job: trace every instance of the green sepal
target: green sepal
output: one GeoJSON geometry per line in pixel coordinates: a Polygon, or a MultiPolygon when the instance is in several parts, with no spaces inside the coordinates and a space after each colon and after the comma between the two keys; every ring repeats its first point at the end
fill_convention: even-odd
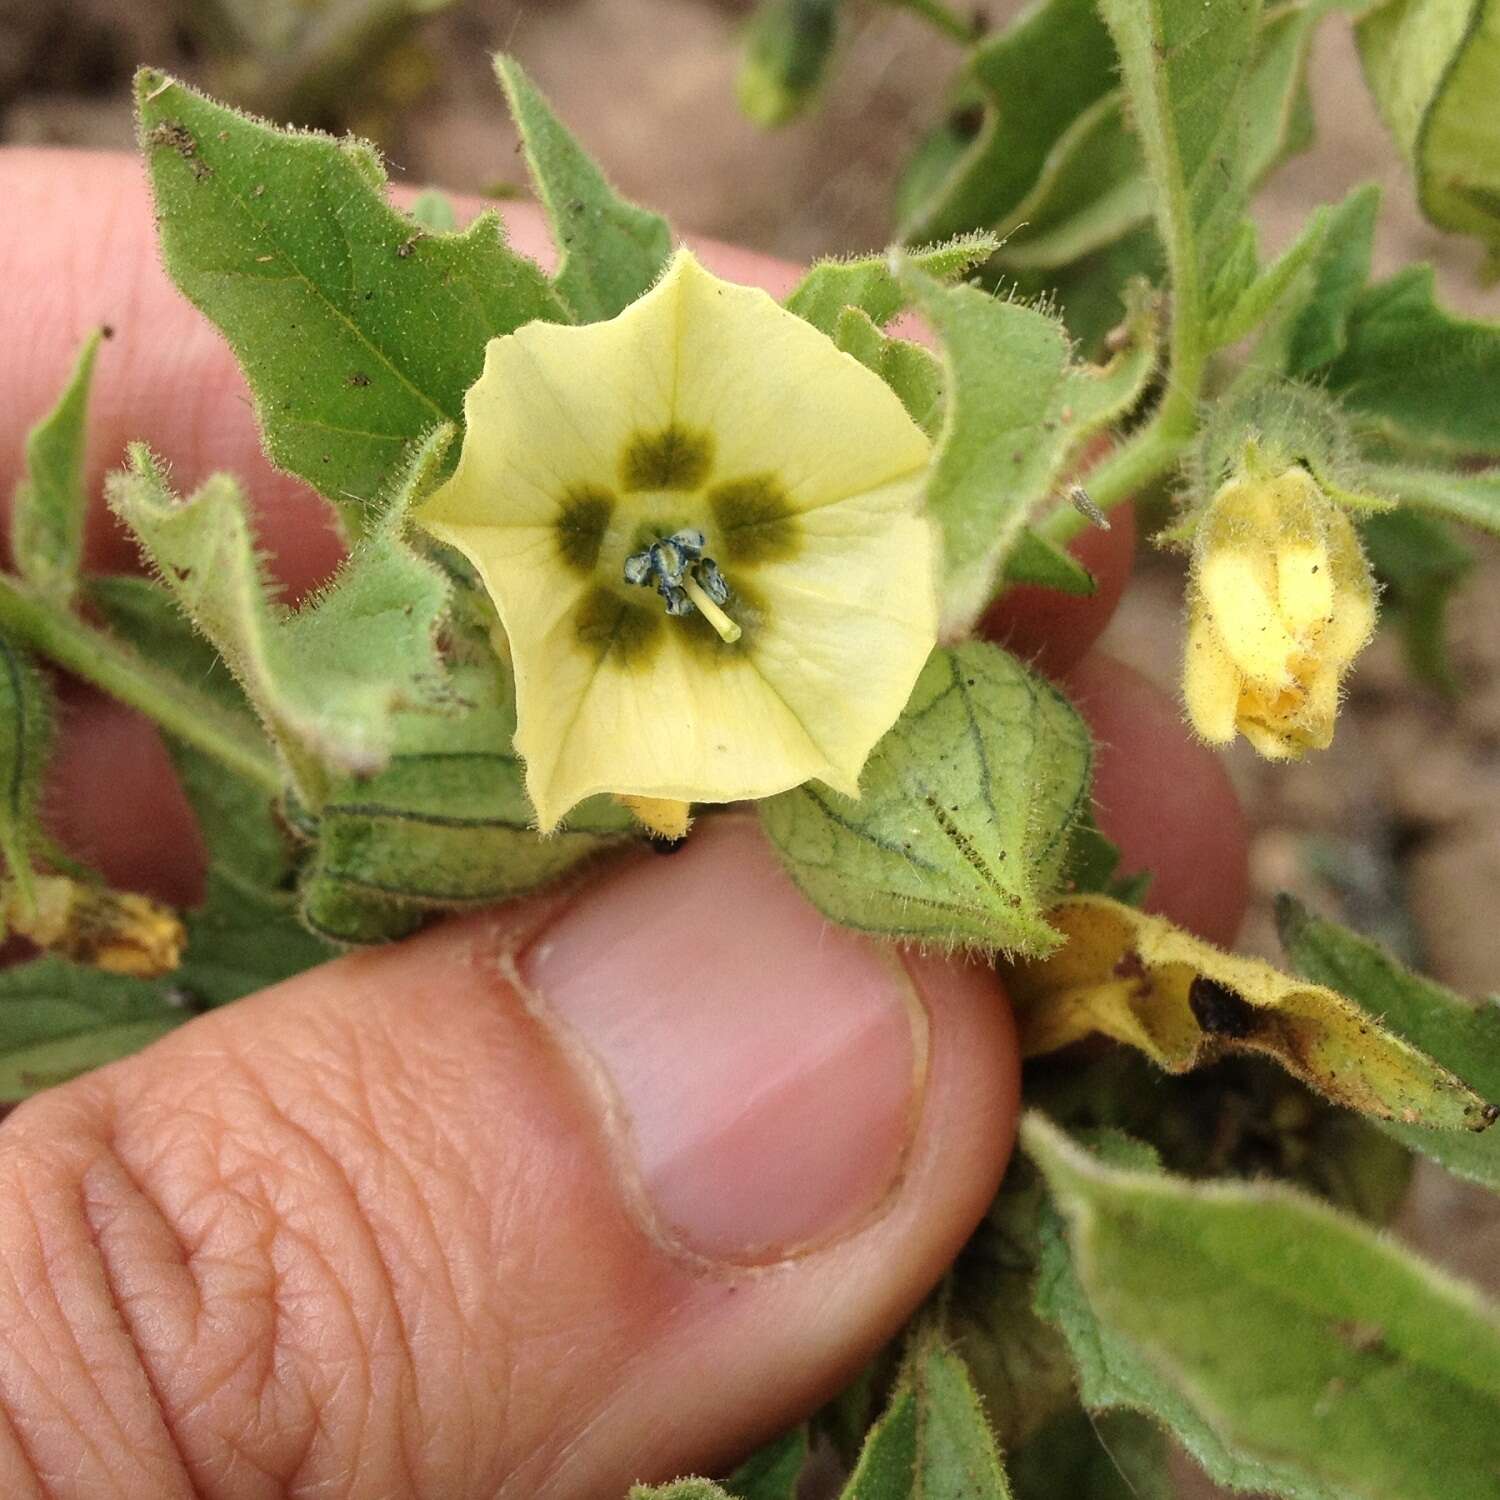
{"type": "Polygon", "coordinates": [[[39,594],[63,608],[71,602],[78,585],[88,501],[84,483],[87,407],[94,368],[103,330],[94,330],[83,343],[68,381],[55,406],[29,431],[25,446],[25,472],[15,494],[11,518],[11,550],[17,572],[39,594]]]}
{"type": "Polygon", "coordinates": [[[820,90],[836,40],[840,0],[761,0],[746,25],[743,57],[736,77],[736,94],[743,113],[758,126],[772,128],[788,123],[807,110],[820,90]]]}
{"type": "Polygon", "coordinates": [[[528,166],[550,222],[559,253],[559,266],[552,285],[577,322],[587,323],[611,318],[646,292],[662,272],[671,253],[670,229],[664,219],[621,198],[557,117],[515,58],[502,53],[495,58],[495,67],[525,149],[528,166]]]}
{"type": "Polygon", "coordinates": [[[1304,271],[1315,263],[1325,242],[1332,214],[1330,210],[1320,207],[1313,212],[1297,239],[1267,269],[1256,271],[1253,231],[1248,241],[1251,248],[1251,280],[1232,297],[1225,296],[1221,311],[1211,318],[1205,338],[1208,347],[1217,349],[1237,342],[1261,326],[1304,271]]]}
{"type": "Polygon", "coordinates": [[[948,946],[1023,953],[1047,952],[1057,943],[1043,913],[1064,868],[1070,831],[1087,803],[1092,750],[1087,728],[1059,690],[995,646],[974,642],[933,652],[901,717],[875,748],[864,768],[858,802],[813,782],[759,803],[763,824],[798,886],[831,918],[849,927],[948,946]]]}
{"type": "Polygon", "coordinates": [[[908,264],[900,272],[912,301],[942,340],[945,376],[944,417],[927,489],[927,509],[943,532],[946,575],[943,606],[944,633],[960,634],[971,627],[990,600],[1004,564],[1033,513],[1051,493],[1070,454],[1091,435],[1124,415],[1142,395],[1157,363],[1155,306],[1142,291],[1133,298],[1127,346],[1105,367],[1074,365],[1066,332],[1058,320],[1037,309],[991,296],[971,286],[945,287],[908,264]]]}
{"type": "Polygon", "coordinates": [[[695,1477],[676,1480],[662,1485],[633,1484],[629,1492],[628,1500],[736,1500],[719,1485],[709,1480],[695,1477]]]}
{"type": "Polygon", "coordinates": [[[135,80],[140,129],[155,201],[164,263],[175,284],[224,332],[248,378],[271,459],[331,500],[355,536],[363,529],[363,509],[388,486],[408,447],[439,423],[462,423],[464,394],[481,373],[486,342],[536,319],[569,321],[566,311],[537,266],[508,249],[497,216],[483,213],[459,234],[434,233],[397,211],[385,198],[385,176],[375,152],[363,143],[277,129],[212,102],[158,70],[142,69],[135,80]]]}
{"type": "Polygon", "coordinates": [[[956,282],[987,260],[999,246],[995,236],[973,232],[938,244],[902,253],[900,261],[881,255],[848,260],[824,260],[815,263],[784,301],[785,307],[829,336],[833,336],[843,311],[851,307],[861,310],[876,325],[883,328],[911,299],[910,288],[903,285],[899,267],[904,263],[940,282],[956,282]]]}
{"type": "Polygon", "coordinates": [[[52,694],[30,658],[0,634],[0,858],[21,899],[29,909],[36,902],[32,856],[42,836],[38,808],[44,775],[53,740],[52,694]]]}
{"type": "Polygon", "coordinates": [[[1487,274],[1500,275],[1500,127],[1494,104],[1500,93],[1500,13],[1494,0],[1395,0],[1369,9],[1356,28],[1365,75],[1386,122],[1415,174],[1418,200],[1427,219],[1445,229],[1477,237],[1488,248],[1487,274]]]}
{"type": "Polygon", "coordinates": [[[1197,1184],[1161,1175],[1146,1162],[1095,1157],[1034,1114],[1022,1124],[1025,1149],[1041,1166],[1067,1227],[1045,1245],[1042,1302],[1060,1321],[1078,1357],[1085,1404],[1136,1406],[1163,1420],[1215,1478],[1232,1486],[1311,1500],[1401,1496],[1403,1500],[1479,1500],[1491,1492],[1500,1461],[1500,1324],[1484,1300],[1368,1228],[1286,1188],[1268,1185],[1197,1184]]]}
{"type": "MultiPolygon", "coordinates": [[[[1279,938],[1296,969],[1308,978],[1337,989],[1389,1030],[1426,1052],[1491,1101],[1500,1101],[1500,1001],[1493,997],[1475,1003],[1407,969],[1380,946],[1331,921],[1314,915],[1289,895],[1277,899],[1276,913],[1279,938]]],[[[1500,1192],[1500,1140],[1493,1133],[1436,1132],[1396,1122],[1383,1122],[1382,1128],[1405,1146],[1439,1162],[1457,1174],[1500,1192]]]]}
{"type": "Polygon", "coordinates": [[[304,803],[319,805],[331,773],[371,774],[387,761],[394,735],[393,714],[402,707],[450,713],[455,707],[437,646],[437,634],[448,605],[449,583],[434,565],[420,558],[387,526],[359,543],[328,586],[294,612],[276,602],[256,548],[243,496],[232,478],[214,475],[186,502],[172,495],[163,469],[142,445],[131,446],[129,470],[110,476],[109,498],[188,617],[224,658],[280,750],[304,803]]]}
{"type": "Polygon", "coordinates": [[[1430,469],[1371,461],[1363,466],[1364,481],[1371,490],[1400,503],[1404,511],[1420,511],[1437,519],[1453,521],[1500,536],[1500,469],[1472,472],[1430,469]]]}
{"type": "Polygon", "coordinates": [[[722,1483],[724,1490],[735,1500],[797,1500],[799,1482],[808,1459],[810,1450],[808,1428],[803,1425],[764,1445],[737,1467],[722,1483]]]}
{"type": "Polygon", "coordinates": [[[111,974],[50,955],[0,971],[0,1103],[12,1103],[142,1048],[192,1016],[182,994],[166,983],[111,974]]]}

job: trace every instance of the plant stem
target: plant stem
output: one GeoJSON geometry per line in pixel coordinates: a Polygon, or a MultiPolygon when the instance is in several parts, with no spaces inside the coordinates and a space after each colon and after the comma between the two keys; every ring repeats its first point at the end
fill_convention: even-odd
{"type": "MultiPolygon", "coordinates": [[[[1190,443],[1193,433],[1191,418],[1185,423],[1176,415],[1169,402],[1165,402],[1154,416],[1082,477],[1090,499],[1104,513],[1135,496],[1145,486],[1172,468],[1190,443]]],[[[1071,505],[1060,504],[1037,523],[1035,529],[1048,540],[1062,546],[1091,525],[1087,517],[1071,505]]]]}
{"type": "Polygon", "coordinates": [[[0,577],[0,628],[47,659],[149,717],[168,734],[218,760],[227,769],[275,795],[282,791],[283,779],[275,759],[246,730],[246,721],[152,664],[104,632],[56,606],[36,598],[11,578],[0,577]]]}
{"type": "Polygon", "coordinates": [[[883,0],[892,8],[908,10],[923,19],[936,29],[963,45],[969,45],[977,39],[978,31],[973,21],[967,21],[939,0],[883,0]]]}

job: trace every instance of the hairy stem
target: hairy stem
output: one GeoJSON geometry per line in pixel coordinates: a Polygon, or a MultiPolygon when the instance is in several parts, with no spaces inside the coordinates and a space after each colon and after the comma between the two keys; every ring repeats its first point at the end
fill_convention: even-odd
{"type": "Polygon", "coordinates": [[[218,760],[227,769],[277,795],[283,787],[277,762],[258,739],[246,737],[244,720],[147,661],[130,648],[72,614],[37,599],[13,579],[0,576],[0,629],[53,663],[146,715],[168,734],[218,760]]]}

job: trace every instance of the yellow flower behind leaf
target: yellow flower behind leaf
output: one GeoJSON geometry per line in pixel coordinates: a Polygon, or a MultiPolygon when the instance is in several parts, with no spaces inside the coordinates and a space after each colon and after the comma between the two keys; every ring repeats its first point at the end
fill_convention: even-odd
{"type": "Polygon", "coordinates": [[[1274,475],[1251,470],[1225,484],[1212,500],[1195,534],[1189,589],[1189,619],[1184,672],[1184,698],[1193,728],[1210,744],[1226,744],[1240,731],[1267,758],[1286,759],[1331,743],[1343,676],[1375,629],[1377,590],[1352,521],[1303,467],[1294,464],[1274,475]]]}
{"type": "Polygon", "coordinates": [[[542,830],[553,829],[575,803],[599,792],[685,803],[764,797],[816,778],[853,797],[867,753],[898,716],[937,638],[936,539],[919,505],[930,445],[886,384],[760,290],[719,281],[681,250],[657,287],[614,319],[577,328],[535,323],[489,344],[484,373],[467,394],[465,443],[456,472],[418,511],[417,522],[470,558],[493,597],[509,642],[517,690],[517,745],[542,830]]]}

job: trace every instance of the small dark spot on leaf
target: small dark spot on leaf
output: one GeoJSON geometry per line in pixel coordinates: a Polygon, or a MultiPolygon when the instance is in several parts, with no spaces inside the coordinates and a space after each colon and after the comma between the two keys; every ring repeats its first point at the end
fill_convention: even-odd
{"type": "Polygon", "coordinates": [[[362,371],[356,370],[349,373],[345,378],[345,384],[351,387],[364,388],[371,384],[370,377],[362,371]]]}
{"type": "Polygon", "coordinates": [[[954,110],[949,116],[948,125],[953,134],[964,140],[971,140],[978,135],[983,126],[985,116],[983,106],[978,103],[971,103],[954,110]]]}
{"type": "Polygon", "coordinates": [[[1254,1008],[1239,995],[1226,986],[1203,975],[1198,975],[1190,982],[1188,998],[1190,1009],[1203,1031],[1210,1035],[1241,1039],[1254,1033],[1259,1028],[1259,1019],[1254,1008]]]}
{"type": "Polygon", "coordinates": [[[396,247],[396,255],[401,259],[409,258],[413,253],[418,242],[426,236],[419,232],[413,234],[396,247]]]}
{"type": "Polygon", "coordinates": [[[252,190],[251,196],[255,198],[260,198],[266,193],[266,184],[257,184],[252,190]]]}

